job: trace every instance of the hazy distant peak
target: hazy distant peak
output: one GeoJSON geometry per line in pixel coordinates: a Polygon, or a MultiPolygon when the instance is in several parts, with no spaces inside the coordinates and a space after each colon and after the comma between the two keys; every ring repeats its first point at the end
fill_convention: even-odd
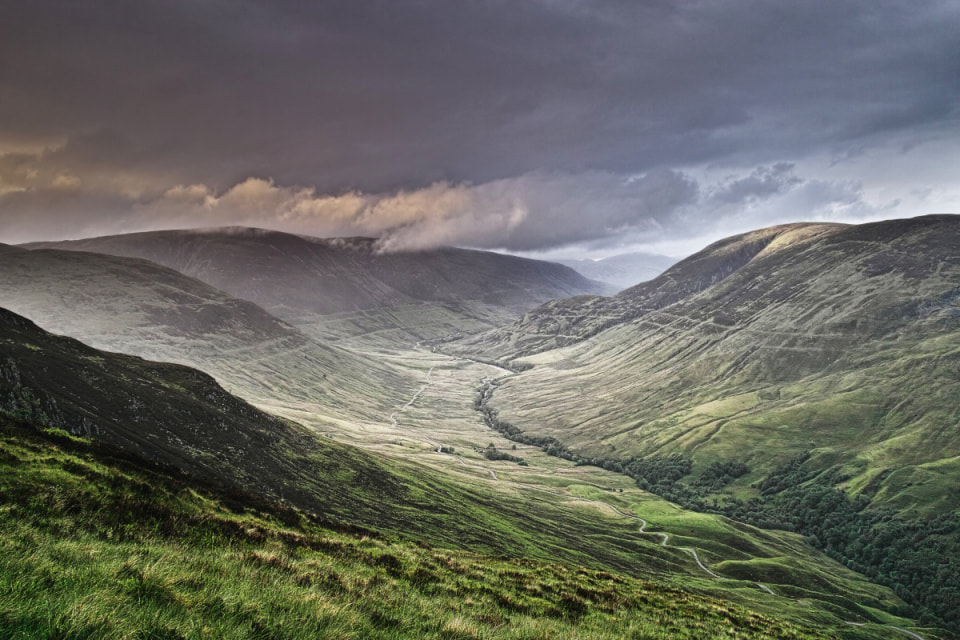
{"type": "Polygon", "coordinates": [[[585,277],[609,283],[621,289],[635,285],[653,279],[677,262],[677,259],[658,254],[637,252],[619,254],[598,260],[583,259],[579,260],[555,260],[560,264],[567,266],[575,270],[585,277]]]}

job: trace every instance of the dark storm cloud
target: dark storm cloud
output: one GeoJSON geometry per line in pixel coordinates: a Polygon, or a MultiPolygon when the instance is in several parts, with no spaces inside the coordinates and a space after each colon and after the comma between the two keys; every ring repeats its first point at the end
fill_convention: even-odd
{"type": "MultiPolygon", "coordinates": [[[[239,186],[268,184],[313,202],[326,194],[393,194],[361,197],[366,202],[407,202],[412,192],[489,194],[510,184],[528,223],[514,223],[502,246],[532,246],[659,224],[685,197],[681,188],[659,209],[654,193],[629,192],[629,176],[681,176],[684,166],[734,166],[738,175],[711,188],[715,204],[760,201],[795,188],[782,161],[819,153],[848,157],[895,138],[907,145],[957,130],[960,65],[960,6],[957,2],[721,0],[524,0],[341,0],[158,0],[150,2],[28,0],[0,3],[0,225],[33,220],[33,235],[42,234],[42,211],[70,208],[77,228],[93,228],[98,217],[109,230],[163,221],[188,220],[188,209],[169,209],[184,194],[206,194],[217,202],[239,186]],[[581,216],[597,215],[597,234],[567,220],[568,213],[534,210],[575,192],[576,175],[586,195],[610,194],[612,201],[581,202],[581,216]],[[624,192],[647,200],[625,204],[624,192]],[[556,225],[531,223],[554,216],[556,225]]],[[[425,214],[397,228],[444,237],[425,214]]],[[[477,236],[447,235],[484,245],[495,241],[482,235],[484,208],[454,218],[477,217],[477,236]]],[[[208,222],[248,219],[207,205],[208,222]]],[[[506,196],[487,212],[500,221],[514,220],[503,208],[506,196]]],[[[351,230],[332,224],[313,216],[317,230],[351,230]]],[[[49,234],[63,229],[64,218],[51,216],[49,234]]]]}
{"type": "MultiPolygon", "coordinates": [[[[633,172],[657,165],[690,163],[746,153],[762,161],[815,144],[837,146],[881,132],[955,122],[960,42],[957,3],[717,0],[707,2],[445,1],[244,2],[232,0],[55,2],[39,0],[2,4],[0,43],[0,139],[47,143],[95,131],[112,131],[144,149],[139,163],[163,175],[224,186],[255,174],[326,189],[347,186],[377,191],[442,179],[482,181],[538,170],[633,172]]],[[[128,163],[126,156],[92,148],[77,161],[128,163]]]]}

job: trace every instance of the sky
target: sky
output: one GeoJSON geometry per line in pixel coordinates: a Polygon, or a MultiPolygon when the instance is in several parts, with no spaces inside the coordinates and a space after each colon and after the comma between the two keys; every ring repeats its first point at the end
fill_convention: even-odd
{"type": "Polygon", "coordinates": [[[186,227],[257,226],[320,236],[379,236],[386,251],[458,245],[549,257],[600,257],[637,249],[681,256],[723,236],[788,221],[856,222],[960,211],[960,2],[953,0],[319,0],[0,0],[0,242],[12,243],[186,227]]]}

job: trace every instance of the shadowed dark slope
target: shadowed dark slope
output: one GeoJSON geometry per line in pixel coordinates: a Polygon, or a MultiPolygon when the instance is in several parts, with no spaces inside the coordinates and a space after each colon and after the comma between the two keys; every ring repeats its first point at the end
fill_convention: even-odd
{"type": "Polygon", "coordinates": [[[337,487],[339,472],[346,477],[378,477],[378,489],[386,495],[403,494],[400,480],[379,468],[368,456],[339,445],[322,443],[302,428],[262,412],[225,391],[209,375],[181,365],[152,362],[137,357],[96,350],[70,338],[51,335],[21,316],[0,308],[0,412],[16,419],[93,438],[151,462],[167,465],[216,484],[252,492],[271,499],[286,498],[317,513],[341,517],[358,509],[357,523],[373,524],[384,516],[374,508],[363,505],[351,481],[337,487]]]}

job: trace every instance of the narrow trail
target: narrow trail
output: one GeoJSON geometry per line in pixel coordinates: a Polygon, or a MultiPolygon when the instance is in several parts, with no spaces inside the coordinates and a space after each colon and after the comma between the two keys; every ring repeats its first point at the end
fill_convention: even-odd
{"type": "Polygon", "coordinates": [[[397,415],[406,411],[409,407],[413,405],[426,389],[432,383],[431,378],[435,367],[431,367],[428,372],[424,383],[413,395],[408,402],[399,409],[388,416],[391,424],[394,428],[398,427],[397,415]]]}
{"type": "Polygon", "coordinates": [[[499,481],[500,479],[494,470],[483,466],[469,464],[461,457],[445,450],[443,444],[421,433],[416,433],[406,429],[400,429],[398,421],[398,416],[412,406],[432,383],[432,377],[435,367],[431,367],[428,372],[424,384],[422,384],[408,401],[401,408],[390,414],[389,418],[392,427],[404,433],[422,440],[434,448],[435,452],[441,454],[448,455],[455,459],[458,463],[466,467],[481,470],[490,474],[493,479],[499,481]]]}
{"type": "MultiPolygon", "coordinates": [[[[580,497],[549,490],[534,485],[507,480],[501,480],[493,469],[480,465],[467,464],[463,458],[444,449],[443,445],[421,434],[414,434],[407,430],[401,430],[421,439],[434,447],[436,453],[450,456],[464,467],[486,471],[497,482],[508,482],[516,486],[570,500],[604,506],[619,516],[640,522],[639,533],[662,537],[661,547],[668,548],[669,534],[665,532],[647,531],[648,522],[643,518],[623,511],[611,504],[600,500],[580,497]]],[[[393,427],[398,428],[397,416],[412,406],[432,383],[431,377],[435,367],[431,367],[427,374],[426,381],[414,394],[409,401],[389,417],[393,427]]],[[[671,547],[689,553],[699,567],[713,578],[721,580],[725,579],[706,566],[693,547],[671,547]]],[[[484,386],[479,407],[484,406],[497,387],[496,378],[487,378],[482,380],[484,386]]],[[[458,356],[457,359],[494,368],[506,375],[516,375],[514,372],[499,366],[458,356]]],[[[926,640],[923,636],[903,628],[892,625],[882,625],[888,628],[910,636],[916,640],[926,640]]],[[[756,586],[771,596],[779,597],[769,586],[755,581],[756,586]]],[[[862,627],[869,623],[842,621],[851,626],[862,627]]]]}
{"type": "MultiPolygon", "coordinates": [[[[925,640],[924,637],[916,633],[900,627],[892,625],[885,625],[887,628],[898,631],[902,633],[910,636],[918,640],[925,640]]],[[[862,627],[866,625],[866,623],[861,623],[849,621],[845,621],[845,624],[852,626],[858,627],[862,627]]]]}
{"type": "Polygon", "coordinates": [[[887,625],[892,629],[899,631],[912,637],[918,640],[926,640],[922,636],[906,629],[891,625],[887,625]]]}

